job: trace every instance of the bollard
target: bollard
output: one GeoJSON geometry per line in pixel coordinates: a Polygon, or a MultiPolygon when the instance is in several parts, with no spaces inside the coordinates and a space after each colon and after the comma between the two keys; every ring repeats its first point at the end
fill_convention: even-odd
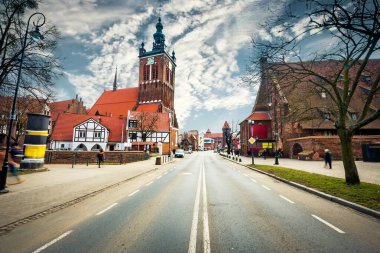
{"type": "Polygon", "coordinates": [[[28,113],[28,119],[24,144],[24,159],[20,163],[20,169],[35,169],[42,168],[44,164],[44,160],[46,148],[48,133],[49,121],[50,117],[45,115],[40,114],[28,113]]]}

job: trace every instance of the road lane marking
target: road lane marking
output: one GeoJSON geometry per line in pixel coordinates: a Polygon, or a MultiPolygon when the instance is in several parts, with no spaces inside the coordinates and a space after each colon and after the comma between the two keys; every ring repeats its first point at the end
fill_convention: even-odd
{"type": "Polygon", "coordinates": [[[150,181],[150,182],[145,185],[147,186],[151,185],[151,184],[155,181],[150,181]]]}
{"type": "Polygon", "coordinates": [[[169,172],[165,172],[164,175],[165,175],[169,172]]]}
{"type": "Polygon", "coordinates": [[[244,176],[248,177],[247,173],[246,175],[245,173],[244,176]]]}
{"type": "Polygon", "coordinates": [[[208,218],[207,199],[206,184],[205,175],[205,171],[204,160],[202,161],[203,181],[203,239],[204,251],[205,253],[209,253],[211,252],[210,247],[210,240],[209,229],[208,218]]]}
{"type": "Polygon", "coordinates": [[[102,214],[110,209],[118,204],[119,203],[115,203],[113,204],[101,211],[96,214],[97,216],[102,214]]]}
{"type": "Polygon", "coordinates": [[[42,251],[53,244],[67,236],[71,233],[72,233],[72,230],[71,230],[69,231],[68,231],[58,237],[46,244],[34,251],[31,253],[38,253],[42,251]]]}
{"type": "Polygon", "coordinates": [[[255,179],[251,178],[251,182],[252,180],[254,183],[258,183],[257,182],[255,179]]]}
{"type": "Polygon", "coordinates": [[[270,188],[264,185],[262,185],[262,187],[269,191],[272,190],[270,188]]]}
{"type": "Polygon", "coordinates": [[[320,221],[331,228],[335,230],[339,233],[340,233],[344,234],[345,232],[338,228],[328,222],[317,216],[313,214],[311,215],[316,219],[320,221]]]}
{"type": "Polygon", "coordinates": [[[156,178],[156,179],[160,179],[162,176],[161,175],[156,178]]]}
{"type": "Polygon", "coordinates": [[[199,207],[200,191],[201,185],[202,173],[199,173],[198,183],[195,201],[194,205],[194,209],[192,223],[190,239],[188,253],[195,253],[196,251],[197,230],[198,220],[199,207]]]}
{"type": "Polygon", "coordinates": [[[187,172],[182,174],[186,175],[191,175],[193,173],[189,173],[188,174],[187,172]]]}
{"type": "Polygon", "coordinates": [[[292,204],[294,204],[296,203],[291,200],[281,195],[279,195],[280,197],[292,204]]]}
{"type": "Polygon", "coordinates": [[[132,196],[138,192],[140,191],[138,190],[135,191],[128,195],[129,197],[132,196]]]}

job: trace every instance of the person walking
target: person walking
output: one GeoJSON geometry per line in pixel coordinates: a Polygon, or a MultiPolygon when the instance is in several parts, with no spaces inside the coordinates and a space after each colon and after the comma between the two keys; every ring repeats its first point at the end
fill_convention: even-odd
{"type": "Polygon", "coordinates": [[[332,154],[330,150],[329,149],[325,149],[324,155],[325,167],[326,168],[328,163],[329,166],[329,169],[332,169],[332,154]]]}
{"type": "Polygon", "coordinates": [[[100,169],[100,164],[104,162],[104,153],[103,149],[100,149],[98,153],[97,154],[97,158],[98,166],[100,169]]]}

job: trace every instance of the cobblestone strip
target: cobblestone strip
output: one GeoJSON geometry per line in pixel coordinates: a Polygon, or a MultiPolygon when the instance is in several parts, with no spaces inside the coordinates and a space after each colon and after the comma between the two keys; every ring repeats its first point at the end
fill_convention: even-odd
{"type": "Polygon", "coordinates": [[[149,173],[157,169],[158,168],[156,168],[137,175],[132,177],[113,184],[92,192],[87,194],[56,206],[54,206],[43,211],[34,214],[24,218],[18,220],[8,224],[0,227],[0,236],[2,236],[8,233],[14,229],[14,228],[50,214],[66,208],[78,203],[84,200],[94,196],[100,193],[123,184],[136,178],[149,173]]]}

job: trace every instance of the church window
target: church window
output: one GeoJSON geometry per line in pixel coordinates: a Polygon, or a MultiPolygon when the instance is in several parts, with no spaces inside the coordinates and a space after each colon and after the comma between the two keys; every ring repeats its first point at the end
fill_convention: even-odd
{"type": "Polygon", "coordinates": [[[149,80],[150,76],[150,67],[149,65],[145,65],[144,68],[144,81],[145,81],[149,80]]]}
{"type": "Polygon", "coordinates": [[[158,79],[158,66],[156,65],[152,65],[152,79],[154,80],[158,79]]]}
{"type": "Polygon", "coordinates": [[[166,66],[166,81],[169,82],[169,77],[170,71],[168,66],[166,66]]]}

